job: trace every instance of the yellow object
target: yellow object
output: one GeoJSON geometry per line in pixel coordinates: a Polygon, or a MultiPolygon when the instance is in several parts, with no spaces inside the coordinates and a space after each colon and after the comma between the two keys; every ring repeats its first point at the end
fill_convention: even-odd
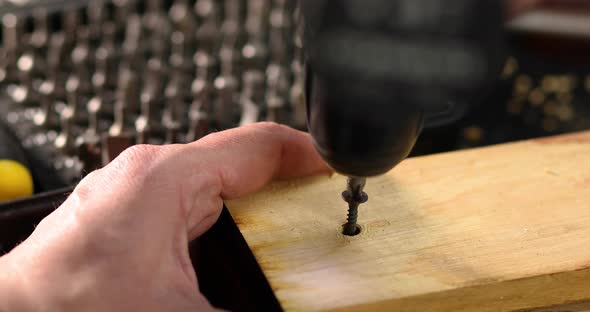
{"type": "Polygon", "coordinates": [[[16,199],[32,195],[33,193],[33,181],[32,176],[26,167],[14,160],[4,160],[0,159],[0,202],[16,199]]]}

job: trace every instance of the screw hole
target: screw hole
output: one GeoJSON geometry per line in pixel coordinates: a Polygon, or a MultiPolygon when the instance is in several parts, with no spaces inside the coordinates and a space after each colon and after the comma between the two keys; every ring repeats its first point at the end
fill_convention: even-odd
{"type": "Polygon", "coordinates": [[[348,236],[355,236],[359,234],[360,234],[362,229],[360,225],[355,225],[355,228],[353,232],[352,233],[348,233],[346,230],[346,225],[345,223],[342,227],[342,234],[348,236]]]}

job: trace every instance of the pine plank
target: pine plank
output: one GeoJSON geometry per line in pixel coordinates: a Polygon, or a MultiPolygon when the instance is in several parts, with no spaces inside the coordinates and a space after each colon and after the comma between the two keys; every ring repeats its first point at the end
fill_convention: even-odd
{"type": "Polygon", "coordinates": [[[368,180],[366,190],[370,200],[360,207],[361,234],[351,238],[339,233],[346,216],[346,207],[340,196],[345,186],[345,177],[336,175],[278,182],[247,198],[226,202],[228,208],[284,310],[295,311],[499,311],[549,307],[575,303],[590,308],[590,294],[590,131],[567,135],[408,159],[386,175],[368,180]]]}

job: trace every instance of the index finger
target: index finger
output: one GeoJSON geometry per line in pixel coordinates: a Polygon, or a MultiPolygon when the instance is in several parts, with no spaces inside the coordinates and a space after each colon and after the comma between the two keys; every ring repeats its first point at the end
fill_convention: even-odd
{"type": "Polygon", "coordinates": [[[77,218],[85,223],[94,224],[98,220],[107,220],[112,225],[122,223],[126,229],[135,226],[174,231],[180,220],[186,227],[191,239],[206,231],[215,221],[221,212],[222,199],[231,199],[255,192],[274,178],[291,178],[331,172],[329,168],[314,149],[310,135],[275,123],[258,123],[247,126],[211,134],[193,143],[163,146],[137,145],[126,150],[108,165],[83,179],[63,206],[78,208],[77,218]]]}
{"type": "Polygon", "coordinates": [[[221,197],[225,199],[231,199],[242,196],[257,190],[274,178],[282,179],[299,177],[330,172],[331,170],[321,158],[314,148],[310,136],[306,133],[273,123],[259,123],[217,133],[208,136],[187,146],[189,150],[194,150],[195,154],[201,154],[197,162],[201,162],[214,169],[221,181],[221,197]]]}

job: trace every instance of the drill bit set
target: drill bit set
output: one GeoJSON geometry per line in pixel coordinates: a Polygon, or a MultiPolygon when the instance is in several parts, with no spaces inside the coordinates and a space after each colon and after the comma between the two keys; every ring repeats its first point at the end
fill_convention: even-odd
{"type": "Polygon", "coordinates": [[[110,1],[91,1],[76,5],[70,4],[57,11],[49,10],[50,6],[36,6],[24,13],[7,13],[2,16],[2,37],[0,73],[1,101],[0,112],[7,123],[17,131],[26,148],[35,150],[53,168],[63,173],[61,178],[73,182],[85,172],[104,165],[114,151],[136,143],[162,144],[190,142],[198,139],[210,132],[264,120],[282,123],[304,129],[306,119],[302,93],[301,41],[296,32],[298,16],[294,1],[280,0],[146,0],[114,0],[110,1]]]}

